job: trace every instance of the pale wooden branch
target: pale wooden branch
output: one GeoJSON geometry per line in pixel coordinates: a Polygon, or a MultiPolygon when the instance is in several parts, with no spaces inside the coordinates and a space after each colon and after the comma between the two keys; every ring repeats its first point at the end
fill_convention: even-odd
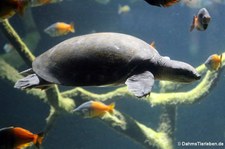
{"type": "Polygon", "coordinates": [[[10,24],[8,20],[3,20],[0,24],[0,29],[10,42],[15,48],[19,54],[29,67],[30,65],[31,67],[31,64],[35,57],[30,51],[29,49],[19,36],[10,24]]]}
{"type": "Polygon", "coordinates": [[[125,114],[120,113],[120,112],[115,110],[113,115],[106,113],[101,119],[109,126],[115,130],[120,133],[125,134],[129,137],[136,142],[140,144],[146,148],[151,149],[159,149],[157,148],[164,149],[171,149],[173,148],[172,141],[166,133],[162,132],[157,132],[150,128],[146,126],[135,120],[129,116],[125,114]]]}

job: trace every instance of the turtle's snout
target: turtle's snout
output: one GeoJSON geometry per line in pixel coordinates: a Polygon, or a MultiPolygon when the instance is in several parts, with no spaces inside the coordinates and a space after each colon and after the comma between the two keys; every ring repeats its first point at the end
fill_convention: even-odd
{"type": "Polygon", "coordinates": [[[196,80],[200,80],[201,79],[201,75],[199,73],[195,73],[195,78],[196,80]]]}
{"type": "Polygon", "coordinates": [[[177,69],[179,76],[176,77],[181,80],[179,81],[181,82],[187,83],[191,82],[196,81],[200,79],[201,79],[201,75],[197,72],[195,68],[188,64],[184,64],[186,65],[183,65],[183,67],[179,69],[177,69]]]}
{"type": "Polygon", "coordinates": [[[187,68],[188,73],[185,75],[189,76],[189,80],[190,79],[189,81],[191,82],[193,81],[200,80],[201,79],[201,75],[196,71],[196,69],[191,66],[190,66],[188,70],[187,68]]]}

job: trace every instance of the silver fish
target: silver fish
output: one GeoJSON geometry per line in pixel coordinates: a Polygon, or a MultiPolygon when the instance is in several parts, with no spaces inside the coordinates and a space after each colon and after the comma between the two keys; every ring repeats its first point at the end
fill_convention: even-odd
{"type": "Polygon", "coordinates": [[[207,29],[208,25],[209,24],[211,20],[211,15],[210,17],[209,13],[206,8],[201,8],[203,9],[200,9],[197,15],[193,17],[193,20],[190,30],[191,31],[195,28],[200,31],[203,31],[207,29]]]}

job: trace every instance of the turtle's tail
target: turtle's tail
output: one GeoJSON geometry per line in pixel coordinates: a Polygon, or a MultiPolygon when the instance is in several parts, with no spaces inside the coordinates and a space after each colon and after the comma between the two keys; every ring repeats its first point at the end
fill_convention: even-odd
{"type": "Polygon", "coordinates": [[[34,73],[33,69],[31,68],[26,70],[25,70],[19,73],[23,76],[26,76],[34,73]]]}
{"type": "Polygon", "coordinates": [[[23,89],[28,89],[35,88],[46,89],[50,87],[50,83],[47,82],[39,77],[35,74],[31,74],[19,80],[15,83],[14,88],[23,89]]]}

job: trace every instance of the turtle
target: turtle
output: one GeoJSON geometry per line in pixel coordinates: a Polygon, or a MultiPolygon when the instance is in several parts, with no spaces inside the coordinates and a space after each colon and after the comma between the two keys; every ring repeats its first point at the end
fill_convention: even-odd
{"type": "Polygon", "coordinates": [[[56,45],[39,56],[32,62],[32,67],[22,73],[28,75],[17,81],[14,87],[19,89],[40,88],[44,88],[53,84],[57,84],[67,86],[114,86],[126,84],[129,92],[140,98],[149,95],[154,84],[154,80],[167,80],[177,82],[189,83],[200,79],[201,77],[195,69],[189,64],[181,61],[171,60],[169,57],[161,56],[155,48],[144,41],[136,37],[122,33],[106,32],[94,33],[70,38],[56,45]]]}

